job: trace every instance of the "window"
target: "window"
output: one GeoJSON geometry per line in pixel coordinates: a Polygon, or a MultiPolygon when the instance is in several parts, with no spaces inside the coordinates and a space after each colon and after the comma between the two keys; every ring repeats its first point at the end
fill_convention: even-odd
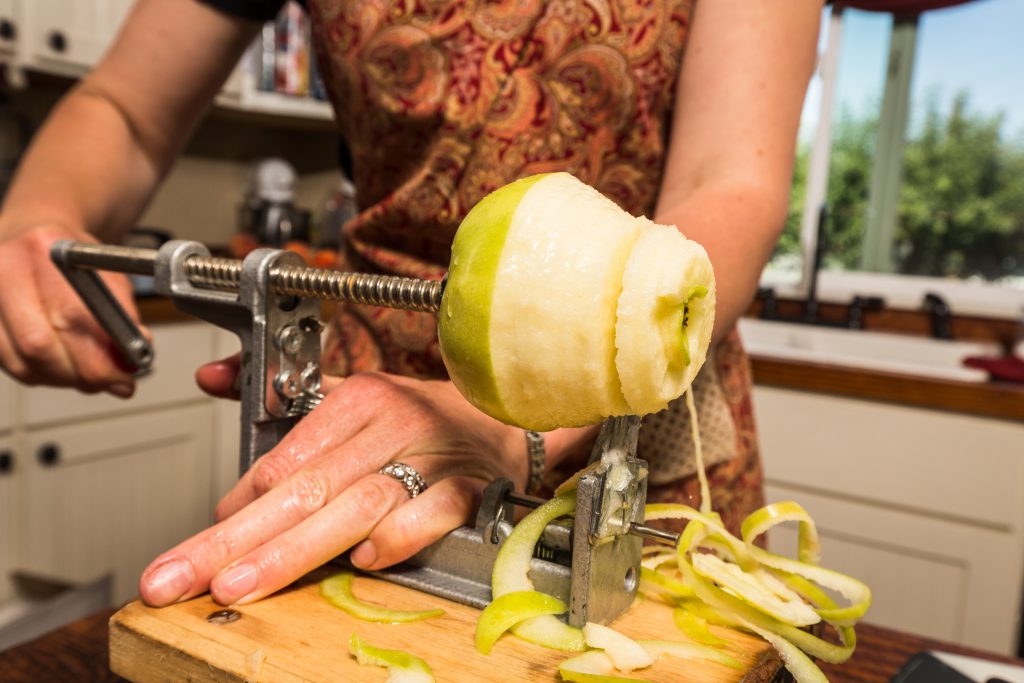
{"type": "Polygon", "coordinates": [[[801,124],[790,211],[785,231],[763,281],[789,293],[807,290],[810,263],[817,244],[820,206],[827,205],[819,290],[826,299],[842,300],[854,294],[882,294],[893,306],[916,307],[925,291],[940,289],[960,312],[1018,316],[1024,303],[1024,88],[1020,87],[1020,69],[1024,64],[1024,44],[1013,33],[1024,21],[1024,4],[1016,0],[978,0],[909,18],[847,9],[827,10],[823,21],[820,72],[811,84],[801,124]]]}

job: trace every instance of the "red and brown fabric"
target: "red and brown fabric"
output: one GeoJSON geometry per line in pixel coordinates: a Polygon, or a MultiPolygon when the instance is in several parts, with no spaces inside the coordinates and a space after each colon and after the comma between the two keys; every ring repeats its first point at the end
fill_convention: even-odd
{"type": "MultiPolygon", "coordinates": [[[[361,212],[346,227],[341,268],[440,279],[447,265],[451,242],[462,216],[487,193],[517,178],[545,171],[569,171],[635,214],[652,215],[664,164],[674,88],[692,11],[692,0],[309,0],[320,69],[353,159],[353,173],[361,212]]],[[[376,370],[428,378],[444,377],[433,318],[421,313],[352,306],[342,308],[331,326],[325,362],[329,370],[340,374],[376,370]]],[[[748,511],[761,502],[761,478],[750,408],[749,368],[735,333],[719,352],[719,379],[734,419],[737,457],[712,469],[717,498],[724,508],[748,511]]],[[[684,498],[690,486],[677,483],[652,488],[656,497],[684,498]]]]}

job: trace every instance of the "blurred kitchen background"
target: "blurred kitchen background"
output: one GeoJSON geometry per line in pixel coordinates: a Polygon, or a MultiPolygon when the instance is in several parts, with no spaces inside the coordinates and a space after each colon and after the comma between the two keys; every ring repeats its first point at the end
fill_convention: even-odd
{"type": "MultiPolygon", "coordinates": [[[[1024,654],[1021,625],[1024,573],[1024,249],[1024,43],[1017,35],[1024,22],[1024,4],[1018,0],[976,0],[907,17],[884,11],[886,0],[860,0],[824,9],[819,65],[804,108],[789,219],[754,306],[740,325],[752,358],[757,418],[771,500],[797,499],[813,514],[822,531],[825,563],[865,580],[874,589],[875,602],[867,622],[1007,654],[1024,654]]],[[[42,388],[23,388],[0,377],[0,650],[71,619],[132,598],[140,571],[153,556],[210,522],[214,504],[237,476],[237,409],[200,396],[191,378],[198,363],[237,349],[234,338],[180,315],[165,301],[139,298],[156,340],[157,368],[130,403],[42,388]]],[[[301,11],[291,6],[257,38],[141,221],[138,241],[159,240],[163,234],[202,241],[238,256],[259,242],[290,246],[313,262],[328,263],[338,248],[337,228],[353,211],[352,189],[339,170],[337,140],[318,80],[301,11]]],[[[0,0],[0,193],[26,142],[58,97],[101,56],[132,0],[0,0]]],[[[778,550],[795,546],[795,530],[770,539],[778,550]]]]}

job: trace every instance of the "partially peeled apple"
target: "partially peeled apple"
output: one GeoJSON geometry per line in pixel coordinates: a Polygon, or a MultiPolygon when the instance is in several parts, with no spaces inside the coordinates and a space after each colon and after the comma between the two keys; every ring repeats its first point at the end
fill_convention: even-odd
{"type": "Polygon", "coordinates": [[[645,218],[631,216],[603,195],[565,172],[528,177],[489,194],[468,213],[455,236],[449,273],[439,315],[439,335],[442,354],[453,383],[471,403],[502,422],[539,431],[597,423],[609,416],[658,412],[687,389],[706,358],[714,320],[715,284],[711,264],[704,249],[671,226],[660,226],[645,218]]]}

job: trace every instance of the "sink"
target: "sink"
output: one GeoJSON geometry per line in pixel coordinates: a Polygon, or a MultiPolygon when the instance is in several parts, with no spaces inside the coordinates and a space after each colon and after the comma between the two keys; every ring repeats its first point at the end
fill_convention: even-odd
{"type": "Polygon", "coordinates": [[[969,356],[981,355],[996,356],[1002,353],[997,343],[951,341],[880,332],[827,328],[791,323],[742,318],[738,326],[748,354],[765,357],[827,364],[897,373],[921,377],[971,382],[986,382],[989,378],[987,371],[962,366],[963,359],[969,356]]]}

